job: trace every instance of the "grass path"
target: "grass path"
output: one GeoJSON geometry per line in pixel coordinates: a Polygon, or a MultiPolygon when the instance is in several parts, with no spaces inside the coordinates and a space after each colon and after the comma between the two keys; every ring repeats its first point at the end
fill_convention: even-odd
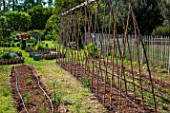
{"type": "MultiPolygon", "coordinates": [[[[55,95],[55,99],[60,102],[60,111],[61,111],[67,108],[69,113],[101,113],[106,112],[102,105],[101,105],[89,90],[89,89],[83,87],[81,83],[77,81],[77,79],[67,72],[61,68],[60,67],[59,65],[55,63],[55,60],[51,60],[47,61],[45,60],[37,61],[33,61],[33,59],[29,57],[28,53],[19,49],[20,48],[8,48],[9,51],[9,49],[19,51],[17,50],[22,51],[23,55],[25,58],[25,64],[27,64],[33,66],[38,74],[42,79],[42,80],[47,87],[55,95]]],[[[12,66],[13,65],[9,66],[0,66],[0,113],[16,113],[16,111],[14,105],[14,100],[12,99],[9,81],[10,70],[12,66]]],[[[1,51],[4,48],[0,48],[1,51]]]]}

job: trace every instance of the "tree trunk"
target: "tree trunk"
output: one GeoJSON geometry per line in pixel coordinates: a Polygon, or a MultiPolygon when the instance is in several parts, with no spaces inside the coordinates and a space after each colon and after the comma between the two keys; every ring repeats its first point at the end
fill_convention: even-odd
{"type": "Polygon", "coordinates": [[[5,0],[3,0],[3,13],[5,13],[6,9],[6,5],[5,0]]]}

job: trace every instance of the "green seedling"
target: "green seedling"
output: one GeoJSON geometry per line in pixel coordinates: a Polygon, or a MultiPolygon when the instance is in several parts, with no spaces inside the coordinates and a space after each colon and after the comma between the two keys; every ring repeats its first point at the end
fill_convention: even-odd
{"type": "Polygon", "coordinates": [[[62,96],[63,93],[61,92],[56,93],[54,90],[52,94],[53,94],[52,102],[55,103],[61,102],[62,96]]]}
{"type": "Polygon", "coordinates": [[[37,88],[36,90],[36,94],[39,94],[40,92],[37,88]]]}
{"type": "Polygon", "coordinates": [[[85,88],[90,88],[90,82],[87,76],[84,76],[82,79],[82,83],[85,88]]]}
{"type": "Polygon", "coordinates": [[[53,89],[55,89],[56,85],[56,80],[53,80],[52,83],[53,89]]]}
{"type": "Polygon", "coordinates": [[[30,77],[29,76],[26,80],[27,84],[30,84],[32,81],[30,77]]]}
{"type": "Polygon", "coordinates": [[[28,103],[30,99],[31,96],[29,92],[27,92],[24,98],[26,103],[28,103]]]}

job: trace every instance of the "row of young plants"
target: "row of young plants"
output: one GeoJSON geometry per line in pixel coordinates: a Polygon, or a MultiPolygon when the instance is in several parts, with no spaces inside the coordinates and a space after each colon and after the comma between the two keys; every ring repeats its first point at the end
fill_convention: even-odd
{"type": "MultiPolygon", "coordinates": [[[[70,50],[65,49],[61,49],[62,52],[62,50],[67,51],[66,57],[67,56],[69,57],[69,61],[68,58],[61,59],[61,61],[68,61],[75,62],[81,65],[84,65],[85,64],[85,60],[83,64],[82,64],[82,60],[86,58],[87,58],[87,57],[83,51],[83,50],[81,51],[69,49],[70,50]]],[[[166,112],[170,110],[169,109],[168,106],[170,105],[170,101],[166,96],[162,95],[156,91],[155,90],[156,94],[157,103],[158,107],[159,105],[158,110],[162,112],[166,112]]],[[[150,92],[144,91],[143,94],[144,92],[145,103],[149,106],[154,106],[154,101],[153,103],[152,96],[153,94],[150,92]]],[[[155,89],[157,89],[162,92],[169,94],[169,89],[165,88],[164,87],[157,84],[153,84],[155,85],[155,89]]],[[[127,66],[125,67],[130,68],[131,63],[130,62],[128,59],[125,59],[124,62],[124,66],[127,66]]],[[[126,80],[131,81],[132,76],[129,72],[125,72],[126,78],[126,80]]],[[[114,61],[115,64],[121,64],[121,59],[115,56],[114,61]]],[[[135,72],[136,69],[137,71],[138,63],[137,61],[133,61],[132,64],[135,72]]],[[[140,88],[136,88],[136,94],[135,94],[137,98],[141,97],[140,90],[140,88]]],[[[143,87],[147,89],[148,89],[145,85],[151,86],[149,79],[148,82],[146,77],[146,81],[142,84],[144,85],[143,87]]],[[[140,78],[136,76],[135,79],[137,79],[138,82],[135,82],[136,86],[140,86],[139,81],[140,78]]],[[[131,84],[127,82],[126,84],[127,84],[128,89],[133,89],[132,84],[131,84]]],[[[142,64],[143,68],[142,72],[145,73],[146,73],[146,69],[145,64],[142,64]]],[[[88,58],[92,59],[96,58],[94,57],[92,56],[96,56],[94,54],[90,57],[90,53],[88,53],[88,58]]],[[[112,73],[112,67],[111,69],[107,69],[108,73],[109,72],[112,73]]],[[[92,71],[92,64],[89,64],[89,65],[92,71]]],[[[88,49],[84,50],[87,52],[91,49],[88,49]]],[[[109,61],[111,60],[111,56],[109,56],[109,61]]],[[[105,76],[105,72],[103,72],[103,77],[105,76]]],[[[125,86],[125,83],[122,83],[122,86],[125,86]]],[[[103,70],[105,70],[106,68],[107,67],[103,67],[103,70]]],[[[114,71],[115,70],[118,68],[114,67],[114,71]]],[[[94,46],[89,46],[89,48],[92,47],[94,46]]],[[[156,79],[158,79],[154,77],[155,76],[152,76],[156,79]]],[[[110,80],[109,78],[106,79],[110,80]]],[[[98,53],[100,52],[98,51],[97,51],[98,53]]],[[[106,58],[106,56],[103,57],[106,58]]],[[[159,76],[160,78],[162,77],[160,76],[159,76]]],[[[152,71],[154,71],[153,69],[152,71]]],[[[117,86],[119,86],[118,84],[117,86]]]]}

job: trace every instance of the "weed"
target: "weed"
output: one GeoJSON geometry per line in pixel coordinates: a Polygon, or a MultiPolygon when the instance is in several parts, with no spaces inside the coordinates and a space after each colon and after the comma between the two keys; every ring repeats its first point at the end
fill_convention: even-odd
{"type": "Polygon", "coordinates": [[[2,91],[2,95],[6,97],[11,93],[10,90],[10,88],[7,88],[2,91]]]}
{"type": "Polygon", "coordinates": [[[30,77],[29,76],[26,80],[27,84],[31,84],[32,81],[30,77]]]}
{"type": "Polygon", "coordinates": [[[40,94],[40,92],[37,88],[36,90],[36,94],[40,94]]]}
{"type": "Polygon", "coordinates": [[[165,68],[161,68],[160,71],[162,73],[168,73],[168,70],[165,68]]]}
{"type": "Polygon", "coordinates": [[[61,102],[62,97],[62,93],[58,92],[56,93],[54,90],[52,94],[53,94],[52,102],[55,103],[61,102]]]}
{"type": "Polygon", "coordinates": [[[31,96],[29,92],[27,92],[24,98],[26,103],[28,103],[30,99],[31,96]]]}
{"type": "Polygon", "coordinates": [[[82,79],[82,83],[85,88],[90,88],[90,80],[89,82],[88,76],[85,75],[82,79]]]}
{"type": "Polygon", "coordinates": [[[166,105],[162,105],[162,108],[165,110],[169,110],[169,107],[166,105]]]}
{"type": "Polygon", "coordinates": [[[56,80],[53,80],[52,83],[53,89],[55,89],[56,85],[56,80]]]}

